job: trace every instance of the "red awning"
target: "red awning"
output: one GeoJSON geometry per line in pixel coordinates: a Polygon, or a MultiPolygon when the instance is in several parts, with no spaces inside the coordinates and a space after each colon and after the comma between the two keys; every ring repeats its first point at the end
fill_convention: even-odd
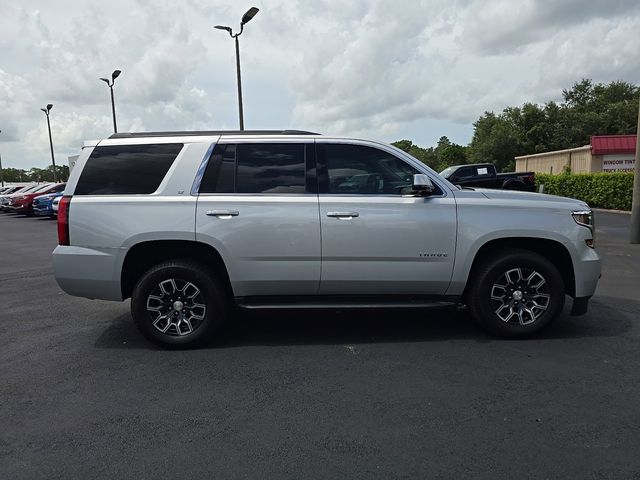
{"type": "Polygon", "coordinates": [[[598,155],[623,154],[635,154],[636,142],[636,135],[610,135],[608,136],[592,136],[591,139],[592,155],[598,155]]]}

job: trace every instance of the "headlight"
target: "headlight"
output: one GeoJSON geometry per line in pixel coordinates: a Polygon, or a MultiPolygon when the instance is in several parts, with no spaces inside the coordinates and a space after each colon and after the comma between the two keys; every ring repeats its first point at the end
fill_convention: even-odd
{"type": "Polygon", "coordinates": [[[576,223],[586,227],[593,231],[593,225],[594,227],[593,218],[593,212],[590,210],[585,210],[583,211],[573,211],[572,216],[576,223]]]}
{"type": "Polygon", "coordinates": [[[592,239],[586,240],[587,245],[592,248],[594,248],[595,234],[594,216],[592,210],[582,210],[580,211],[573,211],[572,216],[575,222],[579,225],[589,228],[592,234],[592,239]]]}

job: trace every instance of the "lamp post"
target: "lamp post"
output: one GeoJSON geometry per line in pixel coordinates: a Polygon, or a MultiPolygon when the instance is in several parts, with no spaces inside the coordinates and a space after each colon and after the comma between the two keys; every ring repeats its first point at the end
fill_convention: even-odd
{"type": "MultiPolygon", "coordinates": [[[[0,156],[0,186],[3,187],[4,187],[4,182],[2,166],[1,155],[0,156]]],[[[0,129],[0,133],[2,132],[0,129]]]]}
{"type": "Polygon", "coordinates": [[[630,244],[640,244],[640,105],[639,103],[638,122],[636,140],[636,148],[635,157],[634,176],[632,198],[632,207],[630,227],[630,244]]]}
{"type": "Polygon", "coordinates": [[[54,183],[57,183],[57,178],[55,160],[53,146],[51,131],[49,116],[50,111],[54,104],[47,104],[45,108],[40,108],[45,114],[47,118],[48,131],[49,137],[51,154],[53,169],[53,175],[54,183]]]}
{"type": "Polygon", "coordinates": [[[236,64],[237,76],[238,99],[239,111],[239,115],[240,131],[244,130],[244,122],[242,98],[241,75],[240,63],[239,42],[238,37],[242,34],[244,26],[247,23],[258,13],[259,9],[255,7],[251,7],[243,16],[241,20],[240,29],[238,33],[234,34],[231,27],[220,25],[216,25],[214,28],[227,31],[231,37],[235,40],[236,64]]]}
{"type": "Polygon", "coordinates": [[[115,108],[114,95],[113,86],[116,78],[121,74],[121,70],[114,70],[111,76],[111,81],[107,78],[99,78],[103,81],[109,86],[110,90],[111,98],[112,112],[114,129],[114,133],[117,133],[117,128],[115,108]]]}

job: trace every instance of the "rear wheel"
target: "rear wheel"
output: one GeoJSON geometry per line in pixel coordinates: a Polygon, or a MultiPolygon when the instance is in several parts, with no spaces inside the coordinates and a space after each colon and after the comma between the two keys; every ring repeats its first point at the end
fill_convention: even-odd
{"type": "Polygon", "coordinates": [[[492,333],[502,336],[524,336],[540,330],[559,315],[564,305],[565,297],[565,287],[561,274],[551,262],[539,254],[528,251],[512,250],[491,258],[480,265],[470,280],[472,284],[467,300],[472,315],[480,325],[492,333]]]}
{"type": "Polygon", "coordinates": [[[131,302],[131,311],[135,324],[146,337],[155,343],[167,348],[183,348],[197,346],[209,341],[227,318],[228,304],[224,290],[211,272],[192,262],[186,261],[170,261],[155,266],[142,275],[134,289],[131,302]]]}

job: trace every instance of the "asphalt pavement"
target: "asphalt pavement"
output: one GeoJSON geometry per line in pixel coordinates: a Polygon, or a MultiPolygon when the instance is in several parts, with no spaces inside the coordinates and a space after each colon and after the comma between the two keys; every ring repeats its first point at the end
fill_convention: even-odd
{"type": "Polygon", "coordinates": [[[465,312],[370,311],[366,312],[270,312],[239,316],[221,340],[207,348],[188,351],[163,351],[146,342],[132,325],[128,304],[72,298],[61,291],[53,279],[50,254],[56,243],[55,221],[0,213],[0,479],[175,478],[444,478],[485,478],[640,479],[640,245],[628,245],[629,215],[597,212],[597,248],[604,259],[603,277],[586,317],[569,317],[569,301],[561,319],[533,338],[525,340],[496,340],[478,329],[465,312]]]}

